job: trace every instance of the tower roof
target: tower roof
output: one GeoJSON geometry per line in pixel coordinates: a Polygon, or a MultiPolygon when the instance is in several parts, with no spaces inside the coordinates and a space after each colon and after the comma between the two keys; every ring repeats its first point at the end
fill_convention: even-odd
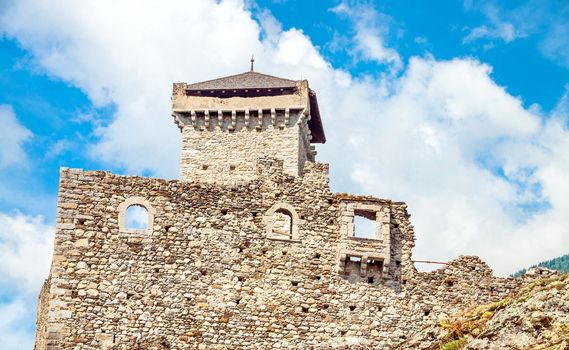
{"type": "Polygon", "coordinates": [[[237,90],[246,89],[291,88],[296,87],[296,81],[259,73],[252,71],[243,73],[197,83],[187,85],[187,90],[237,90]]]}
{"type": "MultiPolygon", "coordinates": [[[[235,96],[271,96],[277,94],[291,94],[295,92],[299,85],[299,81],[291,80],[251,71],[243,73],[186,85],[186,92],[191,95],[195,94],[202,95],[213,96],[221,98],[235,96]]],[[[311,115],[308,125],[312,135],[311,143],[325,143],[326,139],[321,119],[315,92],[310,89],[308,90],[311,115]]]]}

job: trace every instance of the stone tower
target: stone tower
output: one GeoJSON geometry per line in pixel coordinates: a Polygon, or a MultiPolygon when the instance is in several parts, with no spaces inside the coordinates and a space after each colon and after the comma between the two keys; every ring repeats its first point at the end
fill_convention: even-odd
{"type": "Polygon", "coordinates": [[[181,180],[194,180],[214,182],[233,182],[248,181],[255,178],[255,163],[260,157],[267,156],[284,161],[284,169],[287,174],[301,176],[306,161],[314,162],[316,152],[313,143],[325,143],[325,137],[315,92],[310,89],[306,80],[293,81],[251,71],[240,74],[193,84],[177,83],[173,86],[172,107],[173,116],[182,133],[181,180]]]}

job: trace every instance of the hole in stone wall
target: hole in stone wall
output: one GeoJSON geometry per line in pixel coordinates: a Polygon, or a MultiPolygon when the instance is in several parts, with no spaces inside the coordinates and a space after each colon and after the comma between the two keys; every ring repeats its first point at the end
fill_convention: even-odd
{"type": "Polygon", "coordinates": [[[373,239],[377,238],[376,237],[376,221],[375,219],[376,213],[371,211],[367,211],[355,210],[354,215],[354,237],[373,239]]]}
{"type": "Polygon", "coordinates": [[[318,252],[317,251],[314,255],[315,260],[316,259],[319,259],[321,256],[322,255],[318,252]]]}
{"type": "Polygon", "coordinates": [[[236,165],[230,165],[229,168],[230,171],[232,171],[236,169],[236,165]]]}
{"type": "Polygon", "coordinates": [[[373,284],[374,282],[374,277],[372,276],[373,277],[368,277],[367,279],[369,284],[373,284]]]}
{"type": "Polygon", "coordinates": [[[329,304],[322,304],[321,308],[322,306],[322,309],[328,309],[329,308],[329,304]]]}
{"type": "Polygon", "coordinates": [[[160,269],[159,268],[155,268],[154,271],[155,273],[159,273],[160,271],[160,269]]]}
{"type": "Polygon", "coordinates": [[[242,299],[236,299],[235,302],[236,304],[240,304],[241,300],[242,299]]]}
{"type": "Polygon", "coordinates": [[[292,286],[296,286],[295,287],[299,285],[299,281],[291,281],[292,286]]]}
{"type": "Polygon", "coordinates": [[[429,316],[430,312],[430,310],[424,310],[424,316],[429,316]]]}
{"type": "Polygon", "coordinates": [[[358,275],[360,273],[361,265],[361,259],[363,259],[359,256],[346,256],[344,270],[344,276],[358,275]]]}
{"type": "Polygon", "coordinates": [[[238,281],[240,282],[242,282],[246,279],[242,276],[238,276],[238,281]]]}
{"type": "Polygon", "coordinates": [[[127,292],[127,299],[131,299],[135,294],[132,292],[127,292]]]}
{"type": "Polygon", "coordinates": [[[202,170],[207,170],[209,166],[204,164],[203,166],[202,164],[202,170]]]}
{"type": "Polygon", "coordinates": [[[71,296],[72,298],[76,298],[78,295],[78,291],[74,290],[71,291],[71,296]]]}
{"type": "Polygon", "coordinates": [[[396,266],[398,266],[398,268],[401,264],[401,261],[397,260],[396,262],[396,266]]]}
{"type": "Polygon", "coordinates": [[[172,227],[170,226],[172,225],[166,225],[164,228],[167,233],[170,229],[172,227]]]}
{"type": "Polygon", "coordinates": [[[378,306],[377,309],[378,312],[381,312],[382,311],[382,307],[380,306],[378,306]]]}
{"type": "Polygon", "coordinates": [[[201,269],[203,270],[200,270],[201,275],[203,276],[207,275],[207,271],[205,269],[201,269]]]}
{"type": "Polygon", "coordinates": [[[403,279],[402,282],[403,285],[406,285],[407,284],[407,280],[405,279],[403,279]]]}
{"type": "Polygon", "coordinates": [[[243,248],[241,247],[239,247],[238,250],[239,253],[242,253],[243,252],[243,248]]]}
{"type": "Polygon", "coordinates": [[[356,308],[356,306],[354,305],[350,305],[349,307],[350,311],[354,311],[356,308]]]}
{"type": "Polygon", "coordinates": [[[321,279],[321,277],[322,276],[319,275],[315,276],[315,280],[318,281],[322,280],[321,279]]]}
{"type": "Polygon", "coordinates": [[[285,250],[283,250],[282,253],[283,256],[286,256],[287,255],[287,251],[285,250]]]}
{"type": "Polygon", "coordinates": [[[448,287],[453,287],[454,283],[452,280],[447,280],[446,283],[448,287]]]}
{"type": "Polygon", "coordinates": [[[149,215],[147,209],[141,205],[135,204],[128,207],[126,211],[125,223],[126,227],[125,228],[129,230],[144,230],[148,228],[149,215]]]}
{"type": "Polygon", "coordinates": [[[251,214],[253,217],[257,217],[258,213],[257,211],[252,211],[251,214]]]}
{"type": "Polygon", "coordinates": [[[309,310],[310,309],[306,306],[302,306],[302,311],[303,313],[307,313],[309,310]]]}
{"type": "Polygon", "coordinates": [[[226,215],[228,213],[228,209],[224,208],[225,209],[221,209],[221,213],[222,215],[226,215]]]}
{"type": "Polygon", "coordinates": [[[80,225],[85,225],[86,219],[77,219],[77,224],[80,225]]]}

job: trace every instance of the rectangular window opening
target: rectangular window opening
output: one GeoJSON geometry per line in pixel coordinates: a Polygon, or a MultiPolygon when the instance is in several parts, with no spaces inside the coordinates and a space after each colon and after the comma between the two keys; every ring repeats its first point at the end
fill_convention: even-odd
{"type": "Polygon", "coordinates": [[[376,213],[372,211],[362,211],[356,210],[354,213],[354,237],[372,239],[377,239],[376,232],[377,227],[376,218],[376,213]]]}

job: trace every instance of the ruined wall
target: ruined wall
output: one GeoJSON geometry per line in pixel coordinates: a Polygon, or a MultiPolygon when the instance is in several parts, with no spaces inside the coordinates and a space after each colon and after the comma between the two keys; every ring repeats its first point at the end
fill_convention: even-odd
{"type": "Polygon", "coordinates": [[[50,296],[49,288],[51,284],[49,277],[43,284],[38,299],[37,318],[36,322],[36,326],[35,343],[34,350],[42,349],[46,349],[46,337],[48,329],[47,318],[48,308],[48,304],[50,296]]]}
{"type": "Polygon", "coordinates": [[[36,343],[36,349],[139,349],[151,346],[164,349],[197,348],[201,349],[264,348],[319,348],[363,346],[384,349],[403,340],[427,321],[476,303],[497,300],[516,287],[516,280],[493,278],[487,266],[476,259],[464,257],[433,273],[417,273],[410,262],[414,236],[404,204],[367,197],[349,197],[329,192],[327,164],[306,163],[303,177],[284,174],[282,161],[264,159],[256,165],[257,180],[226,186],[196,182],[172,181],[64,169],[61,173],[55,252],[51,269],[45,334],[46,344],[36,343]],[[355,248],[375,243],[346,237],[342,232],[342,220],[348,220],[341,209],[343,202],[379,206],[382,213],[390,212],[387,222],[391,244],[385,280],[355,281],[339,271],[342,247],[348,238],[355,248]],[[144,204],[152,214],[148,230],[129,230],[119,225],[122,210],[131,203],[144,204]],[[290,239],[269,239],[271,214],[286,211],[292,219],[290,239]]]}

